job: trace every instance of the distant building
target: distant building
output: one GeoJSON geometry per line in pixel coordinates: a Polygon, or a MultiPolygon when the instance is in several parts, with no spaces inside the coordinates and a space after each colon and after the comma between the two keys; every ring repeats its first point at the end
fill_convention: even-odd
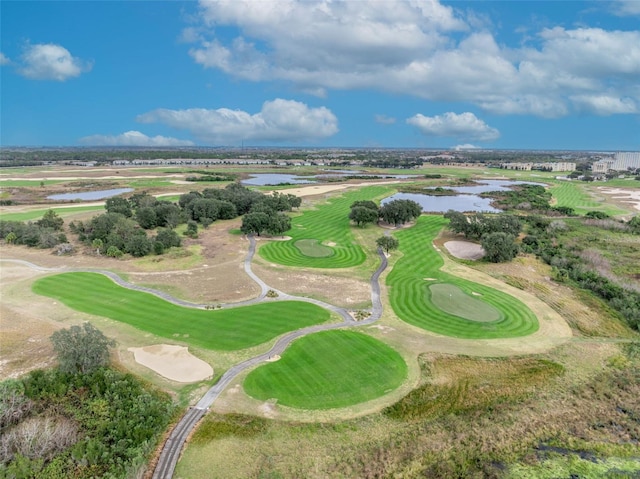
{"type": "Polygon", "coordinates": [[[595,162],[592,166],[592,173],[602,173],[606,174],[610,171],[626,171],[629,169],[636,169],[640,168],[640,152],[618,152],[611,158],[606,158],[595,162]]]}
{"type": "Polygon", "coordinates": [[[510,163],[502,163],[500,167],[503,169],[517,170],[524,171],[536,170],[558,172],[575,171],[576,167],[576,163],[572,162],[555,162],[533,163],[529,162],[525,163],[514,162],[510,163]]]}

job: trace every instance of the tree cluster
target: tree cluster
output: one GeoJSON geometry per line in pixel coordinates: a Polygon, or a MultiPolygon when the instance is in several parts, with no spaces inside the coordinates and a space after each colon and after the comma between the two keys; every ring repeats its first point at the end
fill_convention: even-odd
{"type": "Polygon", "coordinates": [[[386,222],[397,226],[412,221],[417,218],[422,214],[422,208],[420,204],[412,200],[398,199],[387,202],[379,209],[380,218],[386,222]]]}
{"type": "Polygon", "coordinates": [[[515,257],[520,249],[515,241],[523,226],[517,216],[503,214],[491,216],[479,213],[468,215],[450,209],[443,217],[449,219],[449,229],[456,233],[461,233],[467,238],[481,241],[482,246],[485,251],[485,259],[492,262],[504,262],[509,261],[515,257]]]}
{"type": "Polygon", "coordinates": [[[8,221],[0,220],[0,237],[10,244],[14,244],[25,245],[30,247],[47,248],[51,248],[59,244],[67,242],[67,238],[62,230],[64,221],[52,210],[48,210],[39,221],[32,222],[8,221]]]}

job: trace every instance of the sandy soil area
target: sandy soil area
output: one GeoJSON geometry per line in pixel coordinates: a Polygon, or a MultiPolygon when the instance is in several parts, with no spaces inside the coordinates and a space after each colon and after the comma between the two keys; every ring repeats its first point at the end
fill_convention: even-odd
{"type": "Polygon", "coordinates": [[[476,260],[481,258],[484,256],[485,252],[481,245],[466,241],[448,241],[444,243],[444,245],[448,252],[454,256],[461,259],[476,260]]]}
{"type": "Polygon", "coordinates": [[[160,344],[137,348],[128,348],[134,355],[136,362],[150,369],[166,378],[177,382],[186,383],[201,381],[213,376],[213,368],[207,363],[194,356],[188,352],[188,348],[174,345],[160,344]]]}
{"type": "Polygon", "coordinates": [[[604,194],[611,195],[613,199],[616,199],[623,203],[631,204],[635,210],[640,210],[640,189],[624,189],[620,188],[598,187],[599,191],[604,194]]]}

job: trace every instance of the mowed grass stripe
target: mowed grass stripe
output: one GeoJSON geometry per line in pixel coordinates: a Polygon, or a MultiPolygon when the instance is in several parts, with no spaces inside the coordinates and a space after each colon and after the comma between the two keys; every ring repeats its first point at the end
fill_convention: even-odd
{"type": "Polygon", "coordinates": [[[434,249],[432,242],[438,233],[446,224],[447,220],[439,216],[422,216],[413,228],[394,233],[399,241],[403,257],[399,259],[387,277],[387,281],[391,306],[400,319],[419,327],[436,333],[454,337],[474,339],[479,338],[503,338],[530,335],[538,329],[538,322],[534,313],[519,300],[493,288],[462,279],[440,271],[444,263],[438,252],[434,249]],[[430,300],[429,285],[447,283],[455,285],[463,292],[476,300],[482,301],[499,311],[501,317],[495,321],[485,322],[473,321],[450,314],[436,307],[430,300]],[[476,297],[473,293],[481,295],[476,297]]]}
{"type": "Polygon", "coordinates": [[[309,409],[326,409],[350,406],[379,397],[399,387],[407,376],[407,366],[401,356],[389,346],[374,338],[358,332],[336,330],[316,333],[297,340],[286,350],[279,361],[263,365],[251,372],[244,381],[244,389],[250,396],[262,400],[277,398],[278,404],[296,408],[309,409]]]}
{"type": "Polygon", "coordinates": [[[153,295],[121,287],[103,275],[95,273],[65,273],[39,279],[32,285],[35,293],[54,298],[75,310],[112,319],[159,336],[182,341],[203,348],[217,350],[238,350],[261,344],[287,332],[328,321],[331,317],[329,312],[313,304],[297,301],[271,302],[242,307],[218,310],[202,310],[178,306],[153,295]]]}
{"type": "Polygon", "coordinates": [[[357,244],[351,231],[350,221],[348,217],[351,204],[358,200],[368,200],[380,196],[390,189],[386,187],[373,186],[362,188],[332,199],[312,210],[307,210],[302,215],[292,219],[292,229],[287,233],[292,240],[266,243],[259,250],[260,256],[271,262],[289,266],[324,268],[342,268],[356,266],[363,263],[367,257],[361,247],[357,244]],[[296,242],[303,239],[316,240],[324,246],[333,250],[333,255],[324,257],[306,255],[296,246],[296,242]]]}
{"type": "Polygon", "coordinates": [[[573,182],[570,183],[565,181],[549,188],[552,195],[556,200],[556,206],[561,206],[570,207],[574,209],[576,213],[583,214],[589,211],[602,211],[611,215],[623,214],[626,212],[614,206],[595,200],[585,191],[584,186],[573,182]]]}

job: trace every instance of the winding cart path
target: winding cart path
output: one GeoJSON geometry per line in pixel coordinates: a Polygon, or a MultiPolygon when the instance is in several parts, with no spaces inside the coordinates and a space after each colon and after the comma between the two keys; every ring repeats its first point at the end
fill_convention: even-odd
{"type": "MultiPolygon", "coordinates": [[[[259,296],[248,301],[222,304],[223,309],[254,304],[266,300],[269,289],[277,293],[277,298],[269,298],[269,301],[288,300],[302,301],[312,303],[335,313],[342,317],[342,322],[317,325],[290,332],[280,337],[269,351],[235,365],[228,369],[214,386],[207,391],[195,406],[190,407],[171,432],[163,447],[154,470],[153,479],[168,479],[172,478],[180,454],[188,436],[213,403],[234,378],[242,372],[264,362],[273,356],[282,354],[290,343],[296,339],[317,332],[348,327],[356,327],[371,324],[380,318],[383,310],[380,294],[379,276],[387,268],[387,259],[381,249],[377,250],[382,262],[370,278],[372,309],[371,314],[366,320],[355,321],[346,309],[315,299],[291,295],[270,287],[252,271],[251,263],[256,251],[256,240],[250,235],[248,253],[244,262],[244,271],[262,288],[259,296]]],[[[43,272],[93,272],[102,274],[110,278],[119,285],[126,288],[153,294],[169,302],[185,307],[205,309],[208,305],[189,302],[174,297],[164,292],[129,283],[113,272],[98,269],[62,268],[45,268],[24,260],[0,259],[4,261],[18,263],[43,272]]]]}

